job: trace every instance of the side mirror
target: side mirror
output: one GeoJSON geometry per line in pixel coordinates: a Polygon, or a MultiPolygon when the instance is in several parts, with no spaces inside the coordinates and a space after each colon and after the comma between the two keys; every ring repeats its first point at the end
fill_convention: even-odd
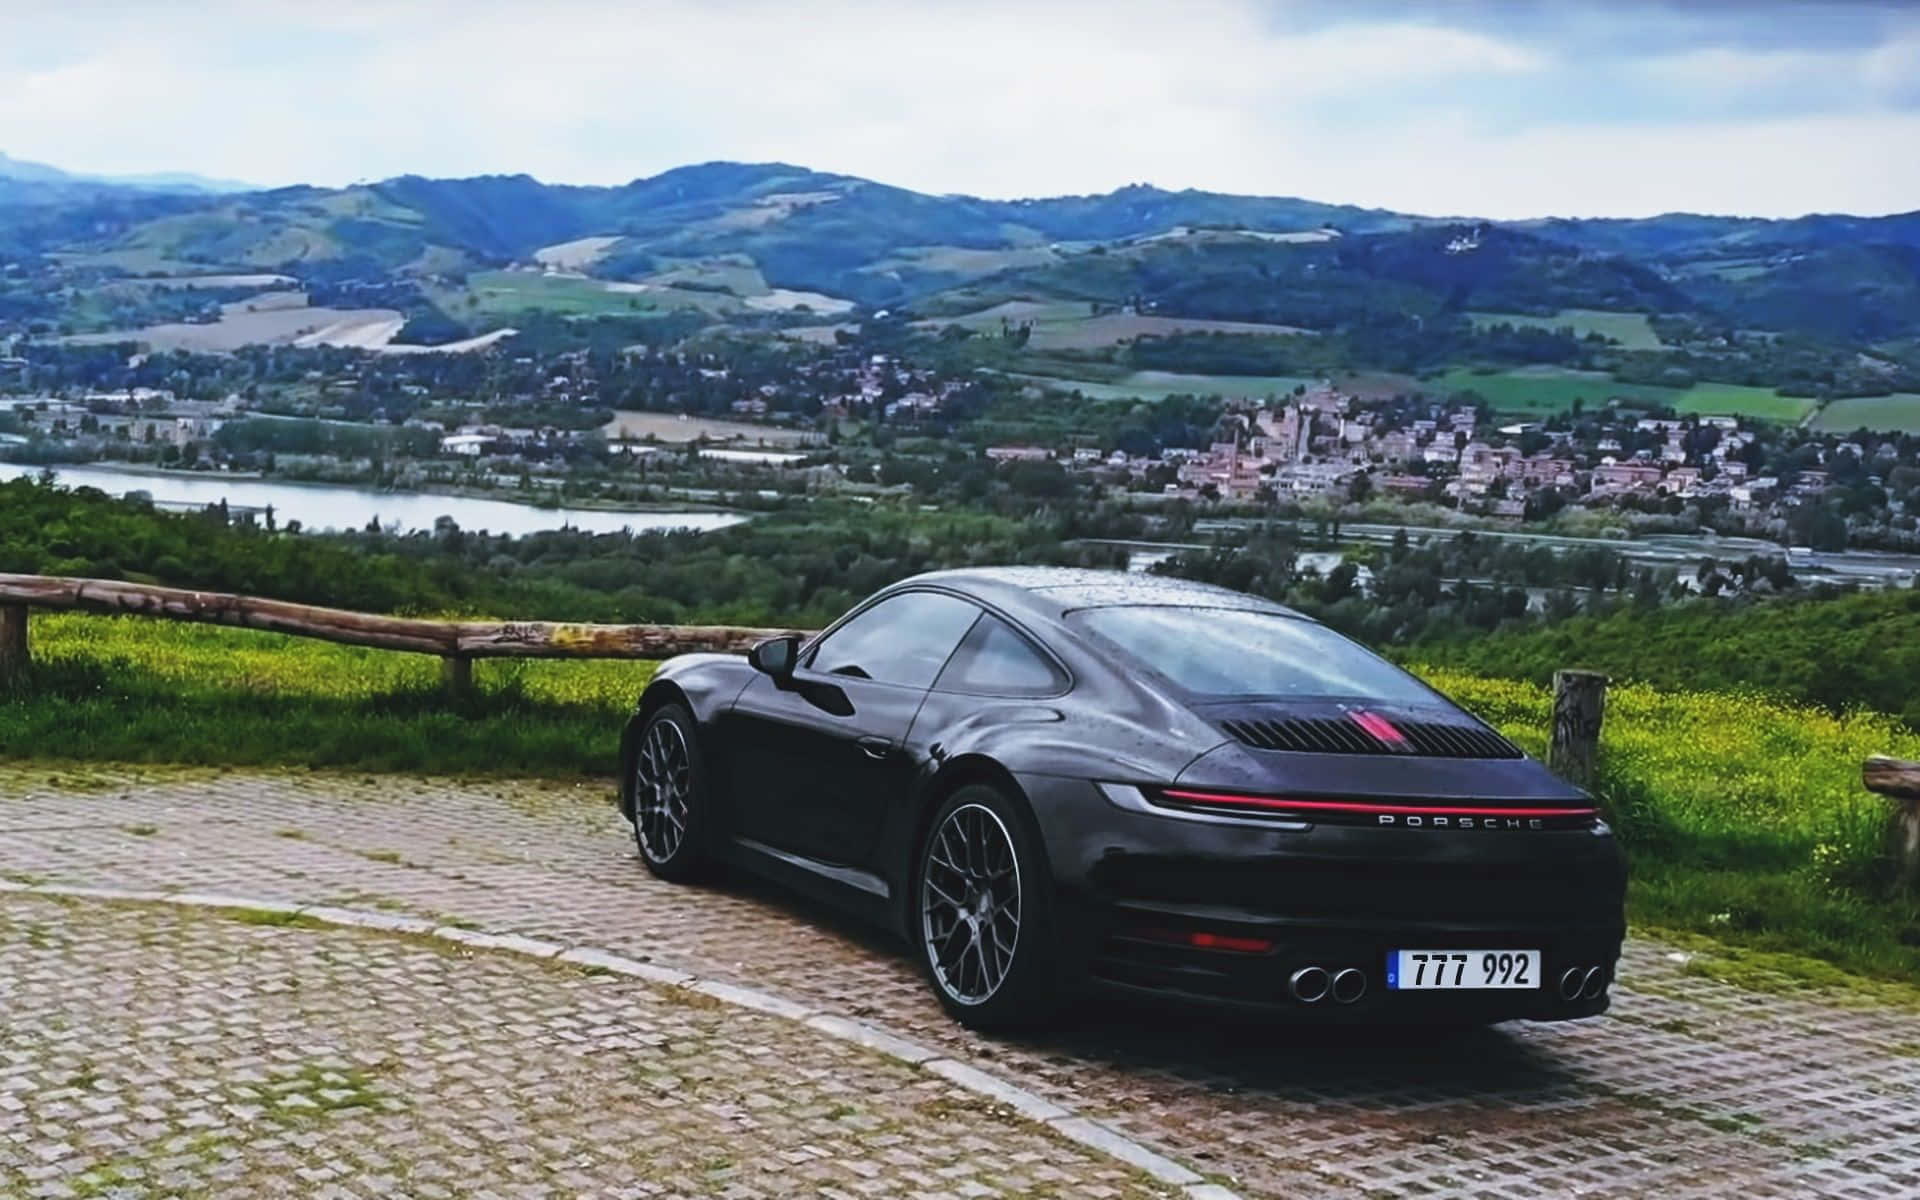
{"type": "Polygon", "coordinates": [[[778,682],[783,682],[792,676],[797,665],[802,638],[794,635],[786,635],[761,641],[753,646],[749,653],[749,659],[754,669],[771,676],[778,682]]]}

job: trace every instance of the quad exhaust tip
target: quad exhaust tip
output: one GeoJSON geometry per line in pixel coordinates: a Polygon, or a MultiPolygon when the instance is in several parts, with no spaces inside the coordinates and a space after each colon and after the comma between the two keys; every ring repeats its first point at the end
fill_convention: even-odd
{"type": "Polygon", "coordinates": [[[1597,965],[1584,968],[1576,966],[1567,968],[1559,978],[1558,989],[1561,1000],[1570,1002],[1579,999],[1596,999],[1602,995],[1609,981],[1607,967],[1597,965]]]}
{"type": "Polygon", "coordinates": [[[1293,998],[1303,1003],[1312,1004],[1331,996],[1334,1001],[1343,1005],[1355,1003],[1366,993],[1368,981],[1364,971],[1350,967],[1331,972],[1319,965],[1298,968],[1289,976],[1288,987],[1293,998]]]}
{"type": "Polygon", "coordinates": [[[1327,996],[1332,986],[1332,982],[1327,971],[1319,966],[1308,966],[1296,970],[1291,974],[1288,985],[1291,995],[1298,1001],[1310,1004],[1318,1002],[1327,996]]]}

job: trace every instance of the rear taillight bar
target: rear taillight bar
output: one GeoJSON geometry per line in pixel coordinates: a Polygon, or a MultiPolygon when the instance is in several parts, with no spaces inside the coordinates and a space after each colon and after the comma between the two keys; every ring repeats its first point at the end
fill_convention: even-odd
{"type": "Polygon", "coordinates": [[[1159,790],[1158,796],[1173,803],[1217,808],[1258,810],[1264,812],[1309,814],[1317,812],[1357,815],[1397,815],[1530,818],[1591,818],[1598,814],[1593,807],[1565,807],[1435,804],[1404,804],[1365,800],[1338,800],[1261,796],[1168,788],[1159,790]]]}

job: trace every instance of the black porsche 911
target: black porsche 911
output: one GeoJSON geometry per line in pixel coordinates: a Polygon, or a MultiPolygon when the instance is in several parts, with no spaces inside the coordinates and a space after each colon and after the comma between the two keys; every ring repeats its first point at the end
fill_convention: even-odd
{"type": "Polygon", "coordinates": [[[648,869],[676,882],[723,863],[776,878],[904,934],[949,1013],[980,1028],[1042,1022],[1080,988],[1102,986],[1337,1020],[1457,1023],[1578,1018],[1602,1012],[1624,932],[1622,855],[1591,800],[1422,682],[1320,624],[1260,598],[1170,578],[1069,569],[1007,568],[926,573],[879,592],[815,638],[772,638],[745,656],[694,653],[662,665],[624,734],[622,804],[648,869]]]}

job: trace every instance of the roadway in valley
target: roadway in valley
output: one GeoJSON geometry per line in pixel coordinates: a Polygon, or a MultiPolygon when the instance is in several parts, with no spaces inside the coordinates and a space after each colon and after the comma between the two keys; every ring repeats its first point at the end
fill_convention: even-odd
{"type": "MultiPolygon", "coordinates": [[[[0,765],[0,875],[18,884],[200,891],[274,902],[342,905],[610,951],[776,994],[810,1010],[864,1021],[1003,1079],[1120,1133],[1240,1195],[1877,1197],[1920,1194],[1920,1063],[1914,1014],[1861,997],[1801,987],[1754,992],[1710,978],[1711,958],[1637,935],[1628,943],[1613,1013],[1596,1021],[1447,1032],[1318,1031],[1091,999],[1058,1032],[1020,1039],[977,1036],[945,1019],[900,947],[754,883],[674,888],[642,870],[606,782],[535,783],[0,765]]],[[[401,1168],[415,1155],[484,1172],[526,1158],[568,1195],[625,1171],[633,1195],[724,1179],[727,1194],[901,1194],[902,1180],[929,1194],[1155,1194],[1154,1180],[1105,1168],[1022,1118],[927,1089],[924,1077],[810,1045],[808,1027],[760,1013],[674,1009],[659,997],[514,974],[550,969],[436,955],[395,936],[250,924],[237,932],[132,908],[11,892],[0,906],[0,1193],[8,1190],[7,1146],[32,1145],[36,1164],[127,1163],[113,1119],[174,1060],[206,1078],[180,1092],[200,1139],[258,1135],[346,1195],[366,1195],[364,1149],[401,1168]],[[259,1126],[255,1110],[193,1103],[219,1086],[216,1037],[238,1027],[259,1086],[306,1092],[327,1110],[327,1135],[259,1126]],[[133,1020],[145,1038],[88,1052],[88,1037],[109,1037],[111,997],[145,971],[156,988],[198,988],[199,1005],[174,1019],[133,1020]],[[474,1136],[426,1111],[439,1087],[494,1135],[474,1136]],[[567,1105],[607,1103],[603,1123],[569,1120],[567,1105]],[[221,1007],[266,1006],[279,1020],[251,1024],[221,1007]],[[357,981],[369,999],[357,1018],[339,997],[357,981]],[[886,1128],[832,1124],[874,1112],[886,1128]],[[414,1099],[416,1120],[387,1110],[414,1099]],[[832,1144],[831,1165],[806,1148],[832,1144]]],[[[248,1170],[245,1139],[158,1172],[248,1170]]]]}
{"type": "MultiPolygon", "coordinates": [[[[1337,542],[1342,545],[1362,544],[1389,545],[1402,530],[1416,544],[1424,540],[1450,540],[1464,533],[1565,553],[1584,549],[1604,549],[1620,554],[1635,565],[1674,568],[1688,574],[1704,557],[1727,563],[1756,556],[1767,558],[1787,557],[1792,573],[1804,583],[1826,582],[1870,587],[1911,586],[1920,574],[1920,555],[1863,550],[1817,551],[1802,547],[1787,548],[1766,539],[1716,535],[1712,531],[1690,534],[1651,534],[1630,538],[1583,537],[1537,532],[1521,528],[1505,529],[1400,525],[1386,523],[1339,522],[1337,542]]],[[[1196,520],[1193,533],[1196,540],[1220,533],[1243,534],[1269,525],[1290,527],[1304,535],[1303,546],[1325,535],[1317,522],[1232,518],[1196,520]]],[[[1083,538],[1084,543],[1124,546],[1139,556],[1160,556],[1183,550],[1211,548],[1206,541],[1165,542],[1083,538]]]]}

